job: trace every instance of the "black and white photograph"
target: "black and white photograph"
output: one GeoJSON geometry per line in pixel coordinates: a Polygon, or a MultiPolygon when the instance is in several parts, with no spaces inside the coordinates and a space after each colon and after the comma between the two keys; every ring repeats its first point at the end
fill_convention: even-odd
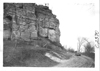
{"type": "MultiPolygon", "coordinates": [[[[99,0],[70,0],[72,1],[66,0],[54,0],[43,1],[37,0],[38,1],[33,0],[30,1],[23,1],[19,2],[15,1],[8,1],[2,2],[2,6],[1,6],[3,10],[0,14],[1,16],[2,14],[2,21],[0,26],[2,26],[0,30],[0,36],[2,39],[0,42],[2,42],[2,44],[0,44],[0,57],[3,59],[0,62],[3,65],[0,67],[3,67],[2,70],[7,67],[10,68],[17,67],[16,69],[20,67],[23,68],[28,68],[28,71],[30,67],[34,69],[34,67],[37,68],[49,68],[53,69],[50,67],[56,68],[66,68],[66,70],[69,71],[71,70],[67,70],[69,68],[73,69],[72,71],[76,68],[81,69],[81,68],[86,70],[87,71],[99,71],[99,57],[100,59],[99,51],[100,47],[98,46],[100,45],[99,38],[100,34],[99,31],[100,27],[99,23],[99,0]],[[90,69],[92,70],[88,70],[88,68],[90,69]]],[[[58,69],[58,71],[62,70],[58,69]]],[[[20,70],[15,70],[18,71],[20,70]]]]}

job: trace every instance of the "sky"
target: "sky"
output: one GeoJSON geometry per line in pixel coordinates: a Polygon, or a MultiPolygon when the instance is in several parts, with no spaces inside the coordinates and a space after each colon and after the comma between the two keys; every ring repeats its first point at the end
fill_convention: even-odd
{"type": "Polygon", "coordinates": [[[60,24],[59,26],[61,34],[60,39],[60,43],[66,48],[74,48],[72,49],[77,50],[77,45],[78,43],[77,38],[80,37],[84,37],[88,38],[89,41],[93,41],[94,43],[95,39],[94,38],[95,30],[98,30],[99,32],[99,10],[98,6],[99,8],[98,0],[48,0],[50,1],[46,0],[42,0],[44,1],[37,0],[37,2],[35,3],[45,5],[45,3],[48,4],[49,8],[52,10],[53,14],[55,14],[59,20],[60,24]]]}
{"type": "Polygon", "coordinates": [[[73,1],[73,0],[65,2],[65,0],[61,2],[58,1],[55,5],[55,3],[49,3],[50,10],[51,8],[53,12],[56,15],[60,22],[60,26],[59,27],[61,32],[60,41],[63,46],[65,46],[65,48],[72,48],[76,50],[77,50],[77,42],[78,44],[77,38],[80,37],[85,37],[89,39],[89,41],[93,41],[94,43],[95,39],[94,38],[95,30],[98,30],[99,28],[99,23],[98,12],[95,0],[79,0],[81,1],[77,0],[73,1]]]}
{"type": "Polygon", "coordinates": [[[60,43],[66,48],[74,48],[72,49],[77,50],[77,45],[78,43],[77,38],[80,37],[84,37],[88,38],[89,41],[91,41],[95,42],[95,38],[94,33],[95,35],[95,30],[98,30],[99,32],[99,15],[98,0],[53,0],[45,1],[47,0],[43,1],[45,0],[42,1],[38,1],[37,4],[40,4],[45,5],[45,3],[48,4],[49,8],[52,10],[53,14],[55,14],[59,20],[60,24],[59,26],[61,34],[60,39],[60,43]]]}

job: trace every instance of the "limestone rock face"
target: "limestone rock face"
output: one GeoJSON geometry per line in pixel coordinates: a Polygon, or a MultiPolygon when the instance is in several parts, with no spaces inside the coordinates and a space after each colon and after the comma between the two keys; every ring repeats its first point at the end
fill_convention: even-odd
{"type": "MultiPolygon", "coordinates": [[[[27,41],[31,41],[37,38],[38,37],[43,37],[48,39],[53,42],[59,42],[60,36],[59,24],[59,20],[57,19],[55,15],[53,15],[51,10],[46,6],[41,5],[37,5],[33,3],[5,3],[4,6],[4,25],[6,21],[6,24],[8,20],[11,24],[9,24],[10,26],[8,30],[11,34],[12,38],[11,36],[11,39],[21,39],[27,41]],[[10,32],[9,30],[10,28],[10,32]]],[[[4,26],[4,29],[6,28],[5,26],[9,25],[8,24],[4,26]]],[[[6,33],[3,34],[6,35],[6,33]]],[[[3,37],[6,38],[6,36],[3,37]]]]}
{"type": "Polygon", "coordinates": [[[39,27],[39,32],[40,36],[45,37],[49,36],[48,35],[48,28],[45,28],[39,27]]]}

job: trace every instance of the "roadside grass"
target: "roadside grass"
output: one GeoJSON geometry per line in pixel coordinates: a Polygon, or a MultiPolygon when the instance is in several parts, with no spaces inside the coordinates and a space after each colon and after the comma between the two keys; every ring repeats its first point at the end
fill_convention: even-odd
{"type": "Polygon", "coordinates": [[[94,62],[95,60],[95,53],[81,53],[84,55],[89,57],[93,59],[94,62]]]}
{"type": "Polygon", "coordinates": [[[28,66],[32,67],[30,66],[35,67],[45,67],[54,66],[54,65],[58,64],[58,63],[50,59],[44,55],[45,53],[49,51],[48,49],[37,46],[33,45],[35,46],[33,46],[23,43],[19,43],[15,48],[15,42],[7,41],[5,42],[4,43],[3,59],[3,66],[28,66]]]}

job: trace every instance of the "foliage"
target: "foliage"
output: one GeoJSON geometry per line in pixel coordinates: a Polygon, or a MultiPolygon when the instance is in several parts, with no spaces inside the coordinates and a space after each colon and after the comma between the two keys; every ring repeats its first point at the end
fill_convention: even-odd
{"type": "Polygon", "coordinates": [[[78,47],[77,48],[79,53],[80,51],[80,49],[82,45],[86,40],[87,42],[87,39],[83,37],[82,38],[78,38],[78,47]]]}
{"type": "Polygon", "coordinates": [[[43,48],[39,46],[36,45],[38,44],[30,45],[29,45],[24,42],[22,43],[21,41],[17,46],[16,48],[15,45],[16,43],[12,41],[6,41],[4,45],[4,49],[3,56],[4,54],[3,59],[3,66],[23,66],[38,67],[45,67],[52,66],[57,64],[59,63],[55,62],[47,57],[46,58],[45,53],[47,53],[49,50],[45,48],[43,48]]]}
{"type": "Polygon", "coordinates": [[[91,45],[89,41],[85,46],[84,44],[85,50],[85,52],[88,53],[93,53],[94,51],[94,46],[91,45]]]}
{"type": "Polygon", "coordinates": [[[70,52],[74,53],[75,52],[74,49],[70,48],[68,48],[67,51],[70,52]]]}

